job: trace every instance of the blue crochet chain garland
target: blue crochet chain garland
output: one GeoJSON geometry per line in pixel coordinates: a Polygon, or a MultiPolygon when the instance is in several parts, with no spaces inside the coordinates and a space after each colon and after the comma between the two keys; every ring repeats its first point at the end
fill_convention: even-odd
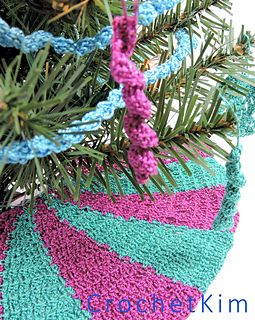
{"type": "MultiPolygon", "coordinates": [[[[32,33],[31,35],[25,36],[22,30],[18,28],[9,26],[4,20],[0,18],[0,46],[5,47],[13,47],[20,50],[25,53],[29,53],[36,52],[45,47],[47,43],[50,43],[52,47],[58,54],[71,53],[83,56],[97,49],[105,49],[108,44],[109,46],[112,36],[112,27],[108,26],[104,28],[94,37],[87,37],[76,42],[71,39],[67,39],[63,37],[54,37],[51,33],[40,30],[32,33]]],[[[139,7],[139,23],[144,26],[148,26],[157,16],[168,10],[172,9],[183,0],[159,0],[157,1],[151,1],[143,2],[139,7]]]]}
{"type": "MultiPolygon", "coordinates": [[[[70,127],[64,130],[59,130],[57,135],[53,137],[54,141],[51,140],[42,135],[38,135],[29,140],[16,141],[10,145],[5,146],[0,149],[0,162],[9,163],[17,163],[24,164],[35,157],[45,157],[49,155],[53,152],[58,153],[62,152],[68,149],[73,145],[81,142],[84,138],[84,132],[94,131],[100,128],[102,121],[111,119],[117,109],[125,107],[120,88],[111,91],[106,101],[99,102],[96,109],[85,114],[80,121],[78,120],[74,121],[70,127]]],[[[38,31],[26,37],[20,29],[15,28],[11,28],[0,18],[0,46],[20,48],[23,52],[30,52],[37,51],[44,46],[50,41],[53,47],[58,53],[71,52],[81,55],[81,53],[85,54],[90,52],[96,48],[103,48],[110,42],[111,32],[109,33],[110,37],[106,40],[106,34],[103,29],[95,38],[87,38],[76,43],[69,39],[65,39],[61,37],[53,37],[49,38],[49,33],[42,31],[38,31]]],[[[193,38],[191,43],[189,34],[186,30],[182,29],[175,34],[178,43],[178,47],[170,58],[164,63],[151,70],[145,72],[145,78],[148,85],[156,82],[157,80],[167,78],[173,72],[177,72],[181,65],[181,62],[191,53],[192,49],[198,46],[197,40],[193,38]]],[[[139,8],[139,20],[141,24],[146,25],[152,22],[157,15],[162,13],[166,10],[172,9],[181,0],[173,0],[171,1],[159,1],[155,4],[149,1],[141,4],[139,8]]],[[[112,28],[108,27],[109,31],[112,28]]]]}

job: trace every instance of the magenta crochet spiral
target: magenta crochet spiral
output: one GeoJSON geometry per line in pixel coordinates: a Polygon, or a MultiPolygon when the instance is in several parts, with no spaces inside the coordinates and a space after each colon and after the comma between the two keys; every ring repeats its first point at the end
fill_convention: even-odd
{"type": "Polygon", "coordinates": [[[151,117],[151,103],[144,93],[145,85],[145,80],[143,74],[130,59],[134,49],[136,42],[137,14],[137,8],[134,16],[127,16],[125,5],[123,5],[125,11],[124,16],[115,17],[113,23],[112,54],[111,69],[111,73],[115,81],[123,85],[122,94],[123,92],[123,99],[126,105],[128,112],[124,120],[124,129],[131,142],[131,146],[128,153],[128,160],[134,171],[138,182],[142,184],[147,182],[149,176],[157,174],[157,162],[152,151],[149,149],[158,145],[158,138],[156,132],[145,122],[151,117]]]}

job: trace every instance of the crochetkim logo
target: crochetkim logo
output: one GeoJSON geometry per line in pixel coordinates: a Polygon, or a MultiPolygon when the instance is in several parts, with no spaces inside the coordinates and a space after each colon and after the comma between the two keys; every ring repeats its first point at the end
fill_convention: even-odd
{"type": "MultiPolygon", "coordinates": [[[[140,299],[135,302],[131,302],[130,299],[125,298],[121,300],[117,301],[113,299],[109,299],[103,300],[99,294],[93,294],[88,297],[86,309],[91,313],[110,312],[111,308],[113,308],[121,313],[127,313],[131,311],[131,310],[135,310],[142,314],[147,313],[154,313],[159,311],[163,313],[179,313],[183,311],[183,309],[189,310],[189,312],[193,313],[195,312],[195,308],[194,304],[195,300],[190,296],[186,301],[182,301],[178,299],[175,299],[167,303],[153,293],[150,300],[146,299],[140,299]],[[95,307],[95,303],[98,307],[98,305],[104,306],[104,308],[95,307]]],[[[202,295],[201,306],[201,313],[218,313],[227,312],[231,314],[248,313],[248,303],[246,299],[238,299],[234,298],[228,299],[223,299],[222,295],[214,296],[212,294],[207,296],[202,295]]]]}

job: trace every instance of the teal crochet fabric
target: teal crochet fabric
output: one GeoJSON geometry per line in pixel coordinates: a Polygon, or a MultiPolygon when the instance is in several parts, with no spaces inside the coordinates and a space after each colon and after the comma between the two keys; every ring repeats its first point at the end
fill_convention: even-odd
{"type": "Polygon", "coordinates": [[[132,262],[140,262],[145,267],[150,265],[154,267],[157,273],[161,274],[197,288],[204,292],[207,290],[208,286],[214,278],[216,273],[220,270],[227,253],[232,246],[233,240],[233,235],[230,231],[225,233],[198,229],[191,229],[185,226],[178,227],[168,224],[163,224],[157,220],[150,223],[144,220],[138,220],[132,217],[127,221],[121,217],[115,217],[110,213],[103,215],[97,211],[91,211],[89,207],[82,211],[76,206],[69,204],[63,205],[58,201],[54,201],[50,207],[55,209],[57,214],[61,221],[65,219],[74,227],[78,230],[85,230],[88,235],[99,243],[108,244],[111,250],[115,251],[121,258],[126,256],[130,257],[132,262]],[[143,250],[138,250],[138,247],[143,248],[143,250]],[[175,259],[171,259],[174,255],[175,259]]]}
{"type": "Polygon", "coordinates": [[[0,256],[1,304],[0,313],[3,319],[31,319],[36,320],[47,319],[105,319],[109,320],[134,319],[159,319],[180,320],[187,319],[221,268],[228,252],[233,244],[233,239],[239,216],[236,211],[236,201],[240,186],[240,151],[237,147],[231,155],[227,171],[212,158],[203,154],[211,168],[217,171],[215,177],[211,176],[201,167],[186,159],[187,165],[195,174],[189,178],[175,158],[166,165],[180,184],[171,195],[157,193],[152,185],[147,186],[154,196],[154,202],[145,194],[143,201],[125,179],[123,172],[119,174],[124,186],[125,195],[121,197],[112,176],[110,182],[115,194],[114,204],[103,189],[97,190],[88,189],[81,191],[79,207],[72,197],[62,203],[57,194],[51,193],[51,200],[47,201],[43,195],[36,200],[36,206],[32,215],[26,210],[13,209],[0,216],[2,236],[0,240],[0,256]],[[231,204],[231,213],[227,210],[221,219],[224,203],[231,204]],[[179,305],[178,312],[170,306],[177,301],[179,305]],[[164,302],[164,308],[157,302],[158,298],[164,302]],[[219,227],[217,231],[214,225],[216,220],[219,227]],[[230,184],[234,189],[227,189],[230,184]]]}
{"type": "Polygon", "coordinates": [[[10,248],[7,256],[4,262],[5,270],[3,273],[3,284],[1,290],[5,292],[1,301],[5,311],[4,315],[4,319],[12,320],[23,319],[38,319],[42,320],[47,319],[58,320],[74,319],[72,320],[85,319],[90,319],[90,314],[84,310],[79,309],[79,302],[71,297],[74,291],[66,289],[64,280],[58,277],[58,271],[56,266],[50,266],[51,258],[47,255],[47,251],[40,240],[38,233],[33,231],[35,227],[33,223],[31,214],[26,211],[17,219],[16,228],[12,233],[9,243],[10,248]],[[10,276],[14,280],[10,282],[10,276]]]}
{"type": "MultiPolygon", "coordinates": [[[[225,168],[223,167],[212,158],[210,157],[205,159],[207,166],[214,172],[214,176],[206,170],[207,169],[202,168],[197,164],[191,161],[186,164],[192,173],[192,176],[188,176],[185,171],[185,170],[179,163],[175,162],[171,163],[171,173],[176,182],[177,187],[173,188],[173,187],[167,179],[164,179],[168,187],[174,192],[187,191],[191,189],[202,188],[208,186],[212,186],[220,184],[224,185],[226,182],[226,177],[225,168]],[[183,178],[185,175],[185,181],[183,178]]],[[[122,175],[121,178],[121,184],[124,194],[132,194],[136,193],[136,189],[130,182],[126,175],[122,175]]],[[[114,194],[118,194],[118,187],[116,184],[113,176],[109,176],[110,181],[111,189],[114,194]]],[[[95,192],[107,192],[105,187],[101,185],[95,185],[94,188],[95,192]]],[[[148,187],[151,192],[158,192],[157,188],[150,180],[148,183],[148,187]]]]}
{"type": "MultiPolygon", "coordinates": [[[[244,96],[237,95],[233,93],[229,92],[224,95],[223,100],[226,106],[231,108],[235,110],[237,118],[239,121],[239,128],[240,136],[243,137],[251,135],[255,133],[255,87],[251,85],[232,76],[230,76],[226,79],[230,82],[241,87],[247,91],[246,95],[244,96]]],[[[249,80],[248,76],[245,77],[249,80]]],[[[253,80],[255,79],[250,79],[253,80]]]]}

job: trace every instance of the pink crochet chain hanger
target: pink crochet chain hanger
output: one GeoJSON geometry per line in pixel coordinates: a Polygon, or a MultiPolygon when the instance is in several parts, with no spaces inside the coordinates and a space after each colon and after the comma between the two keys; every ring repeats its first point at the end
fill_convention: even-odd
{"type": "Polygon", "coordinates": [[[124,0],[122,2],[124,15],[113,18],[113,25],[112,52],[111,69],[111,73],[114,80],[123,86],[122,93],[127,110],[127,114],[124,119],[124,129],[131,142],[131,145],[128,151],[128,160],[134,171],[137,181],[142,184],[146,183],[151,175],[157,174],[157,162],[150,148],[158,146],[158,137],[154,130],[145,122],[151,118],[151,103],[144,92],[146,85],[143,73],[136,67],[135,63],[130,60],[136,44],[137,38],[138,10],[138,0],[134,0],[134,16],[128,16],[126,4],[124,0]]]}
{"type": "MultiPolygon", "coordinates": [[[[137,19],[138,22],[138,12],[139,0],[134,0],[134,14],[137,19]]],[[[125,18],[127,18],[128,17],[127,8],[125,0],[121,0],[123,11],[125,18]]]]}

